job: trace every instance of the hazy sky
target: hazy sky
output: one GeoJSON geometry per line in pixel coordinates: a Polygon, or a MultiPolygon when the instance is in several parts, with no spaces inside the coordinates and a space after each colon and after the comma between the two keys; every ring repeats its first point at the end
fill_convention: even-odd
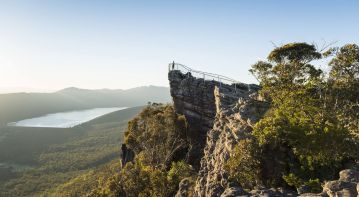
{"type": "Polygon", "coordinates": [[[338,45],[345,43],[359,43],[359,0],[302,0],[298,1],[270,0],[255,1],[227,0],[212,1],[208,0],[155,1],[145,0],[141,1],[79,0],[1,0],[0,5],[0,91],[32,90],[55,90],[71,86],[83,88],[118,88],[125,89],[138,86],[151,85],[168,86],[167,73],[167,64],[173,60],[191,66],[196,69],[225,75],[247,83],[255,82],[248,72],[250,65],[261,59],[265,58],[273,47],[272,43],[279,44],[296,41],[316,42],[321,45],[324,41],[338,41],[338,45]]]}

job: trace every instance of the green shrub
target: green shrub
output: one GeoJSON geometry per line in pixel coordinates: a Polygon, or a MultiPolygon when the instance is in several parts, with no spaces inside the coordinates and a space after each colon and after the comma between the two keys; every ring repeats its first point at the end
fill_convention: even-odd
{"type": "Polygon", "coordinates": [[[247,189],[251,189],[255,186],[260,182],[260,169],[259,148],[253,140],[249,139],[245,139],[239,141],[237,145],[231,153],[230,159],[226,162],[225,167],[229,174],[231,179],[238,182],[241,186],[247,189]]]}
{"type": "Polygon", "coordinates": [[[125,133],[125,144],[137,154],[141,153],[143,156],[142,161],[148,165],[153,166],[161,166],[161,168],[167,168],[171,163],[174,158],[181,159],[185,158],[178,158],[176,154],[186,155],[180,152],[188,146],[187,137],[187,123],[185,118],[183,115],[179,115],[175,113],[173,106],[169,105],[157,105],[150,105],[143,110],[139,115],[129,122],[127,131],[125,133]]]}
{"type": "Polygon", "coordinates": [[[122,168],[121,172],[106,180],[102,186],[92,191],[91,196],[118,196],[133,197],[141,196],[145,197],[150,196],[174,196],[177,192],[180,181],[185,178],[190,178],[194,176],[193,168],[183,160],[177,161],[173,159],[184,159],[185,154],[180,153],[178,157],[177,153],[189,145],[186,138],[187,124],[184,116],[176,114],[172,105],[167,105],[153,104],[148,106],[137,116],[129,122],[127,130],[125,134],[125,144],[136,153],[134,162],[129,162],[122,168]]]}
{"type": "Polygon", "coordinates": [[[334,55],[329,65],[331,69],[327,75],[309,63],[323,57],[314,46],[304,43],[290,43],[277,48],[271,52],[268,58],[269,62],[259,62],[252,66],[251,72],[259,81],[262,87],[260,94],[272,104],[267,113],[253,128],[253,135],[258,145],[244,141],[239,142],[227,164],[227,168],[231,176],[242,185],[253,186],[258,178],[268,186],[288,186],[299,187],[303,185],[309,186],[312,191],[319,191],[321,182],[336,178],[338,171],[342,169],[346,161],[359,161],[358,135],[359,131],[359,112],[358,108],[359,88],[359,47],[355,45],[346,45],[339,49],[331,50],[329,53],[334,55]],[[260,152],[260,157],[255,156],[260,152]]]}
{"type": "Polygon", "coordinates": [[[295,175],[296,174],[291,173],[287,175],[282,176],[284,177],[283,178],[288,185],[291,186],[298,188],[305,186],[309,188],[310,190],[310,192],[317,193],[321,192],[322,190],[321,183],[319,179],[309,179],[308,181],[304,181],[295,175]]]}

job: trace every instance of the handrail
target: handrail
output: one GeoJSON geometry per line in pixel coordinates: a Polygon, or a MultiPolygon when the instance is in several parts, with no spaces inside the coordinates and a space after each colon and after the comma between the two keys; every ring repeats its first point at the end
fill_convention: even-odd
{"type": "MultiPolygon", "coordinates": [[[[206,76],[218,81],[220,84],[224,82],[223,81],[227,82],[234,84],[235,89],[236,91],[236,85],[239,84],[244,84],[240,82],[231,78],[221,75],[212,73],[195,70],[189,67],[179,63],[178,63],[173,62],[168,64],[169,71],[174,70],[180,70],[180,72],[182,67],[185,71],[192,73],[196,73],[199,74],[203,76],[202,78],[205,80],[206,76]]],[[[249,86],[248,84],[248,88],[249,90],[249,86]]]]}

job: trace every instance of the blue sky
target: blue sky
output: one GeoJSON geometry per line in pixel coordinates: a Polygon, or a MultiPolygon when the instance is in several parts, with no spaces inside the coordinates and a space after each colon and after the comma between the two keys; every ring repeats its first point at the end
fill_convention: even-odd
{"type": "Polygon", "coordinates": [[[290,42],[316,42],[319,46],[325,42],[337,41],[337,45],[348,43],[359,43],[359,1],[353,0],[340,1],[336,0],[321,1],[317,0],[286,1],[282,0],[219,0],[145,1],[130,0],[126,1],[94,0],[90,1],[80,0],[9,0],[0,2],[0,91],[39,90],[51,91],[71,86],[83,88],[118,88],[125,89],[138,86],[151,85],[168,86],[167,73],[167,64],[173,60],[191,66],[196,69],[221,74],[246,83],[256,83],[255,79],[247,72],[251,64],[266,57],[273,48],[273,43],[278,45],[290,42]]]}

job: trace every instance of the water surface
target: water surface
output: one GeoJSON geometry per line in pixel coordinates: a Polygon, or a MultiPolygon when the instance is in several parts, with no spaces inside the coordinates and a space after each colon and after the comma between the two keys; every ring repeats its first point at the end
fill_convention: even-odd
{"type": "Polygon", "coordinates": [[[85,110],[72,111],[66,112],[48,114],[44,116],[37,117],[23,120],[17,122],[9,123],[8,126],[31,127],[40,127],[63,128],[70,128],[88,121],[93,119],[115,111],[121,110],[127,107],[114,107],[112,108],[97,108],[85,110]]]}

